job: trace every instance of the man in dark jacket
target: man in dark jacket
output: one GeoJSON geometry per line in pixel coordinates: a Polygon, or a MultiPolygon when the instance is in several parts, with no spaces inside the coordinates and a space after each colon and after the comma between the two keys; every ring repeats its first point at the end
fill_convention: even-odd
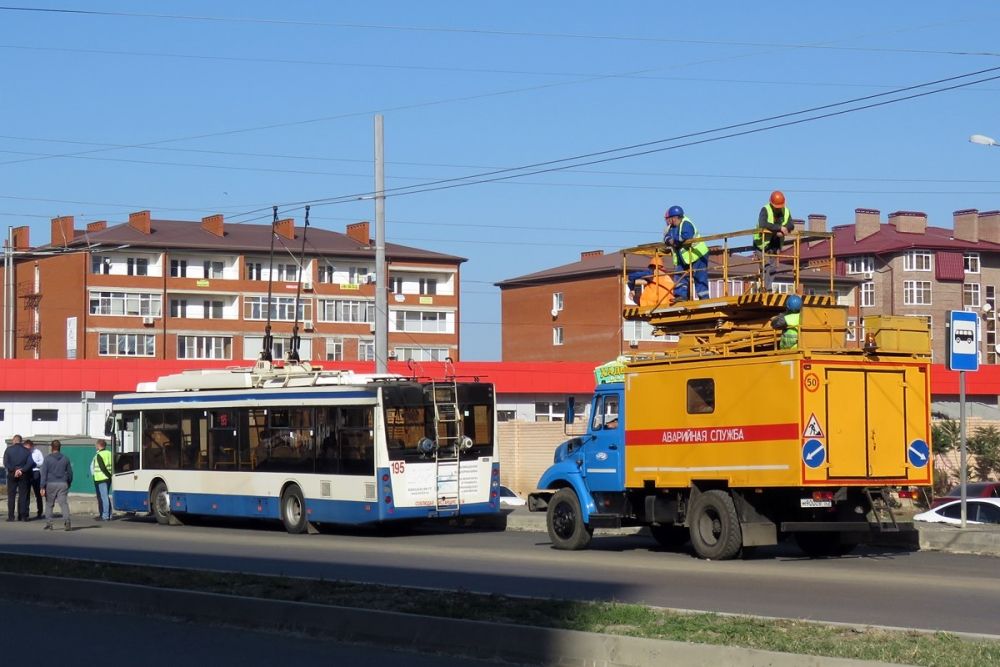
{"type": "Polygon", "coordinates": [[[41,470],[41,494],[46,498],[45,509],[46,524],[44,530],[52,530],[52,514],[54,505],[58,501],[60,505],[60,511],[64,520],[65,531],[71,530],[70,512],[68,500],[68,491],[73,481],[73,472],[70,460],[61,453],[61,444],[59,440],[53,440],[51,444],[51,452],[44,460],[41,470]]]}
{"type": "Polygon", "coordinates": [[[21,435],[13,435],[12,444],[6,448],[3,458],[3,465],[7,472],[8,506],[8,516],[7,521],[15,521],[15,499],[17,502],[17,520],[26,522],[29,518],[29,492],[33,473],[34,463],[29,450],[23,446],[21,435]]]}

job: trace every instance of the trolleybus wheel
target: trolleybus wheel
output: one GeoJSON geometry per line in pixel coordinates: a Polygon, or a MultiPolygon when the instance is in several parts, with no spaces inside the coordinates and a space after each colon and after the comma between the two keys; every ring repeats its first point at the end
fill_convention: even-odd
{"type": "Polygon", "coordinates": [[[150,494],[150,503],[149,501],[150,512],[159,524],[166,525],[170,523],[170,511],[168,491],[166,484],[160,480],[154,486],[150,494]]]}
{"type": "Polygon", "coordinates": [[[854,550],[857,544],[853,542],[842,542],[840,534],[836,532],[800,532],[795,534],[796,544],[805,555],[811,558],[822,558],[844,556],[854,550]]]}
{"type": "Polygon", "coordinates": [[[703,558],[714,560],[724,560],[731,559],[739,555],[742,545],[742,534],[734,502],[727,492],[720,490],[709,490],[699,495],[693,504],[689,517],[691,543],[697,555],[703,558]]]}
{"type": "Polygon", "coordinates": [[[689,538],[688,532],[683,526],[659,524],[661,525],[649,525],[650,534],[660,546],[670,550],[676,550],[681,548],[689,538]]]}
{"type": "Polygon", "coordinates": [[[548,534],[554,548],[562,550],[580,550],[585,548],[589,545],[593,533],[592,529],[583,522],[580,503],[574,491],[567,487],[556,492],[549,503],[547,513],[547,524],[548,534]]]}
{"type": "Polygon", "coordinates": [[[280,508],[282,521],[287,532],[294,534],[298,534],[306,532],[308,527],[303,494],[297,485],[290,485],[282,495],[280,508]]]}

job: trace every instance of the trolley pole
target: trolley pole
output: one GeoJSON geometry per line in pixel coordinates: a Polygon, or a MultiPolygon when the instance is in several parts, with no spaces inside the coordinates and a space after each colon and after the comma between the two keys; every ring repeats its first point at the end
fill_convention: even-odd
{"type": "Polygon", "coordinates": [[[385,262],[385,213],[383,135],[383,114],[375,114],[374,120],[375,172],[375,265],[376,271],[375,294],[375,373],[386,373],[388,356],[388,321],[387,272],[385,262]]]}

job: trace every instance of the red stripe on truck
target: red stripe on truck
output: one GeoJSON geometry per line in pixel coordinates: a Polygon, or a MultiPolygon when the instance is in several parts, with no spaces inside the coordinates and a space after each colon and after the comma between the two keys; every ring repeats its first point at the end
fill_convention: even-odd
{"type": "Polygon", "coordinates": [[[680,444],[712,444],[734,442],[747,442],[789,440],[800,440],[799,427],[797,423],[784,423],[781,424],[745,425],[677,428],[669,429],[627,430],[625,440],[627,446],[665,445],[680,444]]]}

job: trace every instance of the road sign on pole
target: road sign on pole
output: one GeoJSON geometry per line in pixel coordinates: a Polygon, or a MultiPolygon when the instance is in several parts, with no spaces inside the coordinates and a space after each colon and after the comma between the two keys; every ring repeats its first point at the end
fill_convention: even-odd
{"type": "Polygon", "coordinates": [[[960,311],[949,311],[949,353],[948,357],[949,369],[955,371],[978,371],[978,357],[978,316],[976,312],[960,311]]]}

